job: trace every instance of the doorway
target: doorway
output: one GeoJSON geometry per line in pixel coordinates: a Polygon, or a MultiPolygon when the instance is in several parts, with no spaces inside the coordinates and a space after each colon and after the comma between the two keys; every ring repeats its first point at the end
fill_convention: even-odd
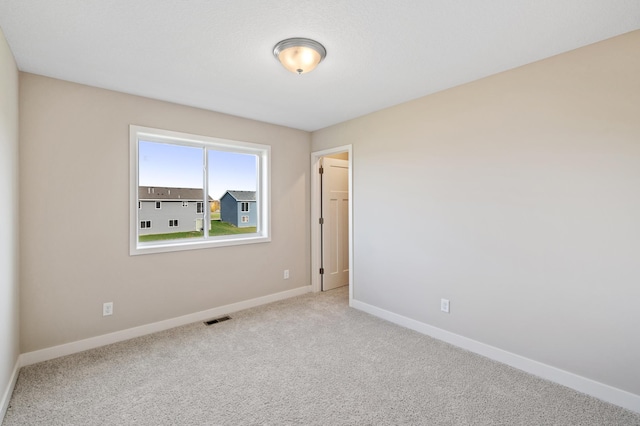
{"type": "Polygon", "coordinates": [[[351,304],[353,292],[353,244],[352,240],[353,218],[353,203],[352,170],[353,158],[351,145],[348,145],[311,153],[312,187],[311,195],[312,251],[312,291],[317,292],[349,284],[349,303],[351,304]]]}

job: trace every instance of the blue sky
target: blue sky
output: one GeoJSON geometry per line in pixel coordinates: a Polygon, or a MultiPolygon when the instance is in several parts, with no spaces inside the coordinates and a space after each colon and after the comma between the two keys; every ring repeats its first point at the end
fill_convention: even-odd
{"type": "MultiPolygon", "coordinates": [[[[191,147],[152,142],[140,141],[138,145],[139,155],[139,186],[202,188],[202,179],[203,149],[191,147]]],[[[209,195],[214,199],[219,199],[226,190],[256,190],[257,156],[251,155],[209,150],[209,195]]]]}

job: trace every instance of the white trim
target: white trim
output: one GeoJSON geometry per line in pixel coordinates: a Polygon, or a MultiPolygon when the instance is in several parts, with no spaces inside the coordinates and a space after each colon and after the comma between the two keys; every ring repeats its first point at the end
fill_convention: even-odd
{"type": "Polygon", "coordinates": [[[242,310],[305,294],[311,291],[310,285],[252,299],[202,311],[174,318],[128,329],[39,350],[25,353],[21,355],[21,366],[29,365],[76,353],[114,343],[166,330],[180,326],[206,320],[215,317],[229,314],[242,310]]]}
{"type": "Polygon", "coordinates": [[[0,402],[0,424],[1,424],[6,414],[12,394],[16,384],[20,368],[21,368],[21,355],[16,360],[13,371],[11,377],[0,402]]]}
{"type": "Polygon", "coordinates": [[[537,376],[635,412],[640,413],[640,396],[584,377],[489,345],[400,315],[354,299],[351,304],[352,307],[396,324],[454,345],[537,376]]]}
{"type": "Polygon", "coordinates": [[[321,291],[321,284],[319,271],[321,262],[320,243],[320,230],[319,226],[320,210],[320,188],[319,167],[321,158],[328,155],[346,152],[348,153],[348,185],[349,199],[348,203],[349,243],[349,305],[351,305],[353,298],[354,278],[353,257],[353,201],[354,197],[353,184],[353,155],[352,144],[337,147],[314,152],[311,153],[311,252],[311,285],[313,293],[321,291]]]}

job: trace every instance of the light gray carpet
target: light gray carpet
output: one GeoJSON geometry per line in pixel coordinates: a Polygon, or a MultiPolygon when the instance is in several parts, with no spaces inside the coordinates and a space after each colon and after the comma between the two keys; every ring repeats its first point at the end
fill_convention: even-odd
{"type": "Polygon", "coordinates": [[[232,314],[232,320],[207,327],[198,323],[26,367],[21,370],[3,425],[404,425],[640,425],[640,415],[576,392],[349,308],[347,304],[347,288],[316,295],[311,294],[232,314]]]}

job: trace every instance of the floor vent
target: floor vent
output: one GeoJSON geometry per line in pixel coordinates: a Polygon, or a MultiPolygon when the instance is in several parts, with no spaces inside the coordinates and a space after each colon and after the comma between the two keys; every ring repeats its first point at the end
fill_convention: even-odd
{"type": "Polygon", "coordinates": [[[229,316],[224,316],[219,318],[209,320],[204,322],[204,324],[208,326],[211,325],[229,320],[232,318],[229,316]]]}

